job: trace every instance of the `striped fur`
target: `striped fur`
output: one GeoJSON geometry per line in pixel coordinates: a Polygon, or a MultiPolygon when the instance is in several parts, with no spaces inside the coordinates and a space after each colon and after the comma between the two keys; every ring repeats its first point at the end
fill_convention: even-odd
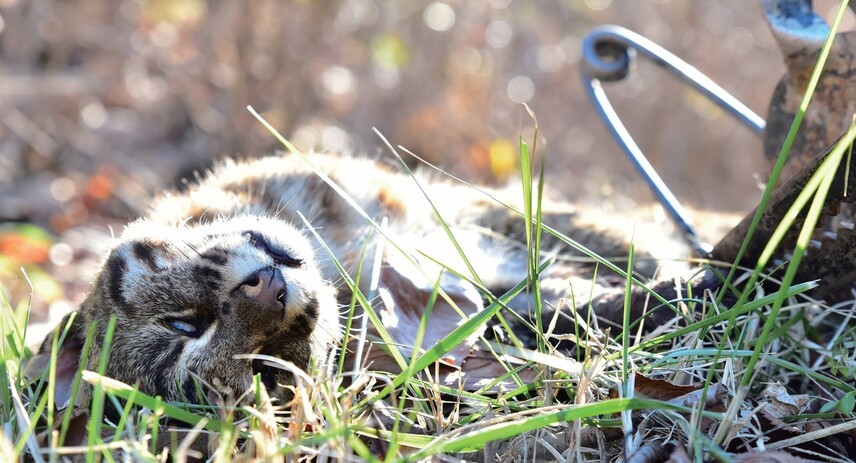
{"type": "MultiPolygon", "coordinates": [[[[356,274],[367,238],[369,257],[379,237],[363,214],[377,221],[386,216],[390,224],[385,233],[405,252],[421,260],[428,272],[441,270],[432,259],[468,275],[467,267],[439,224],[434,206],[446,221],[481,279],[493,290],[504,290],[527,277],[527,252],[521,243],[525,234],[524,221],[477,190],[417,174],[416,180],[377,161],[321,154],[302,159],[296,156],[275,156],[247,162],[225,162],[187,192],[159,198],[147,216],[129,225],[108,254],[89,294],[80,307],[71,345],[79,346],[87,324],[96,323],[99,342],[111,316],[118,320],[106,374],[169,400],[200,401],[199,392],[233,402],[247,396],[254,372],[260,372],[274,397],[284,400],[290,396],[291,373],[235,356],[254,354],[272,355],[306,369],[313,357],[322,360],[331,345],[339,340],[336,294],[346,302],[350,293],[333,285],[342,281],[332,261],[313,238],[301,216],[306,218],[349,273],[356,274]],[[285,280],[285,311],[271,316],[241,290],[260,269],[279,267],[285,280]],[[348,200],[331,188],[319,173],[343,188],[348,200]]],[[[569,204],[546,203],[544,221],[606,257],[626,257],[628,243],[598,224],[600,217],[585,222],[569,204]]],[[[594,286],[590,285],[591,267],[573,260],[556,266],[553,273],[566,291],[568,281],[580,283],[575,292],[580,301],[594,286]]],[[[94,370],[101,353],[98,342],[86,362],[94,370]]],[[[544,234],[544,250],[559,251],[559,242],[544,234]]],[[[488,190],[494,197],[516,197],[519,193],[488,190]]],[[[40,355],[48,355],[51,340],[47,340],[40,355]]],[[[562,257],[572,253],[563,248],[562,257]]],[[[639,269],[650,273],[651,266],[639,269]]]]}

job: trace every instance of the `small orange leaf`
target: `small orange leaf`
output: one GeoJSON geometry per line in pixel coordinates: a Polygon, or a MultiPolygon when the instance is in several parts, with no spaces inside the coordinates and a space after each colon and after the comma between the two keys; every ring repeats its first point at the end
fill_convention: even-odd
{"type": "Polygon", "coordinates": [[[51,243],[43,241],[32,239],[22,234],[13,232],[7,233],[0,233],[0,254],[7,257],[20,264],[30,264],[47,262],[49,258],[49,251],[51,243]]]}
{"type": "Polygon", "coordinates": [[[112,194],[114,190],[114,184],[113,177],[116,175],[113,169],[106,168],[98,171],[89,181],[86,188],[87,194],[94,199],[103,200],[109,198],[112,194]]]}
{"type": "Polygon", "coordinates": [[[669,381],[648,378],[636,372],[635,379],[636,393],[652,399],[668,401],[700,389],[693,386],[678,386],[668,382],[669,381]]]}

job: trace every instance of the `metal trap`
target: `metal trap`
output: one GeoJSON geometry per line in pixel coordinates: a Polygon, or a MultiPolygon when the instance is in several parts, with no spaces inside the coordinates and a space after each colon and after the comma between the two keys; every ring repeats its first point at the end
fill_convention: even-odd
{"type": "MultiPolygon", "coordinates": [[[[732,115],[764,139],[764,154],[772,170],[793,121],[803,93],[830,29],[826,22],[813,12],[810,0],[761,0],[766,19],[781,50],[787,69],[772,96],[766,121],[696,69],[668,51],[638,34],[617,26],[604,26],[591,31],[583,41],[583,80],[590,99],[613,136],[675,222],[698,256],[743,266],[755,266],[765,246],[799,194],[837,141],[852,126],[856,109],[856,31],[838,33],[824,70],[782,172],[783,183],[773,176],[770,181],[777,184],[739,263],[737,258],[758,208],[750,213],[715,245],[708,244],[700,238],[687,214],[636,144],[611,105],[603,89],[603,83],[619,81],[627,77],[636,54],[652,61],[732,115]]],[[[854,179],[847,180],[851,172],[856,172],[856,160],[848,156],[840,165],[824,204],[823,212],[797,274],[797,281],[820,280],[822,285],[813,292],[814,296],[834,300],[851,298],[856,275],[856,209],[854,179]]],[[[778,248],[779,263],[789,259],[807,212],[803,210],[785,235],[778,248]]],[[[856,13],[856,5],[850,3],[851,9],[856,13]]]]}

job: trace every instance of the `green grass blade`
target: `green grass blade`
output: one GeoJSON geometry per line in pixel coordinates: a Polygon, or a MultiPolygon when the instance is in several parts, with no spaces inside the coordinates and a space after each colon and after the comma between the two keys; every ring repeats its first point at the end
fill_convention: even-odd
{"type": "MultiPolygon", "coordinates": [[[[97,383],[94,388],[89,421],[87,425],[87,444],[90,448],[103,443],[101,439],[101,431],[103,423],[104,401],[104,392],[101,383],[97,383]]],[[[98,367],[98,375],[104,375],[106,371],[110,348],[115,329],[116,321],[116,317],[114,314],[110,319],[104,335],[98,367]]],[[[87,463],[95,461],[97,453],[93,451],[86,453],[86,459],[87,463]]]]}
{"type": "MultiPolygon", "coordinates": [[[[701,321],[690,324],[641,342],[628,348],[628,354],[638,351],[655,350],[656,346],[697,331],[703,328],[727,321],[731,323],[733,318],[759,309],[772,303],[781,293],[786,297],[792,297],[815,288],[818,284],[811,282],[795,284],[755,300],[751,301],[722,313],[708,317],[701,321]]],[[[606,360],[613,360],[622,353],[606,355],[606,360]]]]}
{"type": "MultiPolygon", "coordinates": [[[[72,383],[72,387],[69,399],[69,407],[73,407],[76,402],[77,396],[79,392],[82,377],[82,373],[85,369],[89,358],[97,327],[93,321],[89,325],[84,343],[81,352],[80,361],[72,383]]],[[[63,420],[60,429],[58,445],[64,443],[71,424],[72,413],[64,413],[63,420]]]]}
{"type": "Polygon", "coordinates": [[[228,431],[234,433],[236,429],[234,425],[225,421],[216,420],[190,412],[180,407],[162,401],[158,398],[148,395],[131,386],[91,371],[85,370],[82,375],[83,380],[94,386],[100,386],[105,393],[113,394],[127,401],[132,401],[137,405],[153,410],[160,410],[163,415],[194,426],[205,420],[204,428],[216,432],[228,431]]]}
{"type": "MultiPolygon", "coordinates": [[[[580,419],[611,415],[629,410],[664,410],[688,413],[693,411],[688,408],[660,401],[641,399],[624,399],[611,399],[589,404],[564,406],[561,410],[523,418],[511,417],[503,422],[473,430],[459,431],[459,435],[451,438],[445,437],[437,438],[422,450],[406,456],[406,461],[415,461],[433,454],[475,451],[483,448],[488,442],[507,439],[526,432],[556,424],[580,419]]],[[[703,412],[708,418],[718,419],[722,414],[708,412],[703,412]]]]}
{"type": "Polygon", "coordinates": [[[410,168],[406,164],[391,143],[375,128],[374,130],[376,134],[386,145],[397,159],[402,167],[410,176],[421,192],[423,196],[428,202],[434,212],[434,216],[458,254],[461,258],[468,270],[472,279],[478,281],[481,286],[484,285],[470,260],[467,257],[462,247],[452,231],[449,225],[442,215],[434,202],[425,190],[422,184],[418,181],[410,168]]]}
{"type": "MultiPolygon", "coordinates": [[[[754,217],[732,267],[726,279],[726,285],[732,281],[735,275],[743,256],[766,209],[773,191],[777,185],[780,174],[785,164],[810,102],[814,93],[827,60],[836,34],[840,26],[844,13],[847,8],[848,0],[842,0],[820,53],[815,67],[812,72],[794,119],[791,125],[763,193],[754,217]]],[[[747,290],[742,293],[738,304],[744,301],[748,294],[748,288],[752,287],[758,276],[754,272],[749,282],[746,286],[747,290]]],[[[720,293],[719,302],[725,294],[720,293]]]]}
{"type": "MultiPolygon", "coordinates": [[[[565,235],[561,232],[541,222],[541,229],[557,239],[561,242],[587,257],[597,264],[606,268],[624,278],[628,277],[626,271],[574,240],[565,235]]],[[[403,150],[425,165],[456,182],[478,191],[497,204],[521,217],[525,218],[525,212],[503,201],[499,198],[471,183],[467,182],[460,178],[446,172],[410,151],[403,150]]],[[[674,310],[674,306],[660,295],[649,288],[641,281],[631,275],[633,284],[650,294],[651,298],[668,307],[674,310]]]]}
{"type": "MultiPolygon", "coordinates": [[[[622,369],[621,373],[622,377],[623,393],[623,397],[631,397],[630,385],[628,380],[629,374],[629,363],[630,357],[629,353],[630,343],[631,319],[630,321],[631,307],[630,308],[632,284],[630,277],[625,278],[625,290],[624,305],[622,325],[622,369]]],[[[634,245],[631,243],[629,251],[628,266],[627,274],[632,275],[634,252],[634,245]]]]}
{"type": "MultiPolygon", "coordinates": [[[[504,305],[500,301],[506,302],[524,290],[527,282],[521,282],[498,299],[500,300],[493,303],[467,320],[438,342],[419,357],[413,367],[413,371],[420,371],[443,358],[446,354],[457,346],[484,324],[504,305]]],[[[363,407],[371,401],[385,397],[391,393],[394,388],[399,387],[411,377],[402,373],[394,377],[392,382],[386,386],[377,394],[363,400],[359,405],[363,407]]]]}
{"type": "MultiPolygon", "coordinates": [[[[828,192],[839,168],[840,163],[845,153],[856,140],[856,125],[853,125],[845,136],[822,163],[809,183],[819,178],[814,196],[803,226],[798,236],[796,246],[782,282],[782,287],[788,287],[792,284],[801,261],[822,212],[828,192]]],[[[758,361],[767,346],[767,339],[770,333],[776,326],[779,312],[786,297],[780,293],[774,302],[756,346],[752,357],[746,367],[746,372],[753,372],[758,361]]],[[[745,374],[740,385],[747,388],[752,379],[752,374],[745,374]]],[[[771,258],[773,246],[768,245],[763,254],[767,259],[771,258]]],[[[800,195],[801,197],[812,193],[808,186],[800,195]]],[[[788,214],[800,206],[794,204],[788,214]]],[[[780,225],[778,231],[784,228],[780,225]]]]}
{"type": "Polygon", "coordinates": [[[380,318],[369,302],[359,289],[338,260],[305,216],[298,212],[299,217],[303,220],[309,230],[315,237],[327,254],[331,261],[339,272],[347,285],[353,292],[364,309],[365,313],[374,325],[383,341],[388,349],[390,354],[402,370],[406,369],[408,364],[406,360],[399,350],[395,341],[384,327],[380,318]]]}

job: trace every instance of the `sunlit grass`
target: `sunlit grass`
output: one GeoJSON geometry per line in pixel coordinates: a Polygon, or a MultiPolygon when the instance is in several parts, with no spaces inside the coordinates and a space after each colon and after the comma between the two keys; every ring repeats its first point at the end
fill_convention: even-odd
{"type": "MultiPolygon", "coordinates": [[[[519,140],[522,209],[503,204],[525,224],[528,276],[502,295],[489,292],[438,207],[431,203],[437,220],[467,269],[463,274],[436,260],[435,264],[481,291],[486,305],[438,342],[427,345],[424,338],[435,302],[453,303],[436,279],[408,356],[383,326],[360,282],[372,275],[349,276],[332,254],[328,255],[353,295],[345,324],[347,336],[358,337],[357,316],[366,317],[381,338],[374,343],[393,358],[401,372],[383,372],[358,363],[355,371],[344,371],[347,342],[339,351],[332,374],[320,364],[299,377],[292,403],[272,405],[260,381],[256,381],[253,406],[231,407],[170,403],[103,376],[113,325],[107,330],[98,372],[79,370],[71,392],[71,404],[82,387],[93,388],[92,401],[83,422],[55,403],[57,356],[52,354],[45,377],[29,380],[23,376],[24,362],[33,355],[23,343],[30,302],[9,301],[0,290],[0,355],[3,361],[0,371],[0,395],[0,461],[15,460],[26,454],[35,461],[60,461],[64,455],[83,455],[86,461],[119,461],[123,452],[136,461],[161,462],[169,454],[174,462],[206,456],[213,461],[282,461],[287,457],[312,456],[318,461],[418,461],[435,455],[452,461],[463,455],[475,460],[513,459],[533,462],[539,454],[574,461],[599,461],[630,453],[646,444],[638,427],[644,425],[645,437],[680,444],[696,459],[728,459],[728,443],[764,431],[743,425],[755,411],[743,398],[757,399],[768,383],[787,382],[793,393],[812,393],[814,386],[829,393],[813,397],[824,404],[813,411],[782,418],[793,425],[821,419],[846,425],[856,420],[856,366],[852,303],[828,307],[805,296],[815,283],[793,282],[795,269],[817,220],[830,180],[856,138],[856,127],[846,134],[808,185],[770,243],[761,264],[744,276],[736,302],[726,306],[724,294],[695,294],[688,285],[683,299],[668,301],[653,292],[650,306],[664,305],[685,316],[682,322],[647,334],[638,333],[629,317],[629,292],[646,284],[633,274],[633,246],[624,267],[608,261],[541,220],[545,162],[535,142],[519,140]],[[625,310],[620,338],[599,328],[594,320],[579,317],[572,338],[579,348],[572,355],[557,351],[541,316],[547,304],[561,305],[561,301],[542,301],[538,279],[554,262],[540,253],[542,234],[549,234],[625,279],[625,310]],[[478,345],[491,353],[505,372],[477,392],[437,383],[436,367],[450,351],[491,322],[504,329],[511,346],[483,338],[478,345]],[[809,211],[794,257],[774,291],[755,283],[772,277],[764,272],[781,235],[805,206],[809,211]],[[642,397],[634,381],[636,374],[702,388],[701,400],[686,405],[642,397]],[[512,299],[525,291],[532,295],[531,320],[507,307],[512,299]],[[513,317],[517,325],[534,331],[535,350],[525,349],[505,319],[513,317]],[[814,332],[831,316],[846,322],[827,339],[819,339],[814,332]],[[708,389],[726,390],[728,401],[715,410],[707,407],[708,389]],[[539,437],[556,429],[568,436],[562,448],[539,437]],[[68,443],[67,437],[82,432],[84,442],[68,443]],[[630,436],[622,445],[612,445],[623,436],[630,436]],[[498,389],[499,384],[512,384],[512,390],[498,389]],[[586,442],[583,432],[597,437],[586,442]]],[[[377,229],[363,241],[380,240],[393,248],[402,246],[384,233],[385,226],[360,211],[377,229]]],[[[787,155],[804,106],[783,149],[780,161],[787,155]]],[[[85,359],[93,345],[94,328],[90,328],[83,348],[85,359]]],[[[69,330],[62,325],[56,331],[53,353],[69,330]]],[[[264,120],[260,121],[291,151],[298,152],[264,120]]],[[[742,277],[733,269],[726,278],[730,284],[742,277]]],[[[347,199],[347,193],[327,178],[331,186],[347,199]]],[[[573,300],[571,308],[592,302],[573,300]]],[[[774,184],[781,162],[768,183],[774,184]]]]}
{"type": "MultiPolygon", "coordinates": [[[[399,352],[393,339],[383,341],[388,352],[399,359],[402,371],[394,375],[362,367],[355,378],[338,368],[332,379],[319,369],[301,377],[295,400],[281,411],[271,407],[258,383],[255,405],[223,410],[209,404],[201,407],[167,403],[91,371],[83,371],[79,377],[95,391],[83,448],[62,446],[72,416],[53,407],[51,380],[29,383],[20,375],[21,361],[29,355],[21,340],[23,330],[8,301],[2,300],[4,382],[19,391],[20,399],[3,397],[2,419],[15,425],[5,438],[15,455],[42,452],[37,461],[81,451],[90,460],[111,458],[124,451],[140,461],[157,461],[168,452],[178,460],[213,452],[214,459],[276,459],[290,455],[312,455],[319,458],[355,458],[359,460],[415,461],[433,455],[479,454],[488,459],[518,455],[518,449],[497,446],[497,442],[516,442],[517,438],[557,427],[606,433],[610,428],[633,433],[632,419],[640,414],[680,425],[686,443],[697,455],[724,455],[716,437],[701,431],[703,420],[733,424],[733,410],[714,412],[700,408],[703,401],[691,407],[637,397],[631,378],[634,372],[694,385],[708,377],[733,392],[746,375],[747,365],[759,347],[770,346],[770,340],[757,336],[758,330],[770,318],[779,329],[769,335],[788,356],[767,359],[767,371],[751,374],[750,388],[758,388],[778,375],[796,374],[853,397],[852,372],[844,358],[835,370],[808,367],[800,353],[802,339],[787,333],[813,321],[795,297],[814,286],[810,283],[787,285],[775,293],[759,294],[735,307],[718,306],[708,295],[688,294],[685,301],[670,301],[673,305],[696,304],[692,312],[703,315],[682,326],[639,337],[626,318],[621,338],[613,340],[588,324],[575,337],[588,355],[579,361],[550,349],[550,338],[542,337],[535,351],[488,342],[499,359],[519,359],[502,378],[514,380],[518,387],[500,394],[483,391],[464,391],[432,382],[433,367],[452,349],[503,310],[508,315],[507,303],[516,295],[531,288],[531,284],[553,262],[532,251],[535,271],[504,295],[486,295],[487,306],[433,346],[420,346],[432,303],[440,297],[438,284],[426,309],[411,357],[399,352]],[[108,407],[116,407],[121,421],[115,424],[100,417],[108,407]],[[162,438],[175,429],[183,429],[183,437],[167,446],[162,438]],[[527,368],[542,373],[532,382],[522,380],[517,374],[527,368]],[[376,421],[379,409],[392,413],[393,420],[386,423],[376,421]],[[776,315],[771,310],[778,300],[789,301],[776,315]],[[502,448],[503,455],[484,454],[492,448],[502,448]],[[375,442],[385,442],[385,451],[379,454],[375,442]],[[620,398],[610,398],[609,390],[619,392],[620,398]],[[58,426],[58,433],[44,432],[58,426]]],[[[520,216],[533,225],[529,246],[536,246],[541,229],[538,186],[524,190],[533,207],[520,216]]],[[[603,447],[595,454],[577,441],[565,448],[551,447],[548,451],[596,460],[609,454],[603,447]]],[[[367,298],[343,272],[344,281],[354,292],[354,306],[379,325],[367,298]]],[[[822,416],[830,420],[833,410],[853,415],[852,404],[845,399],[830,403],[822,416]]],[[[839,333],[840,345],[829,345],[828,353],[839,352],[853,340],[853,329],[839,333]]],[[[634,284],[631,253],[625,272],[628,291],[634,284]]],[[[59,327],[57,341],[67,334],[67,327],[59,327]]],[[[533,301],[533,313],[539,313],[541,302],[533,301]]],[[[544,327],[533,323],[530,327],[542,334],[544,327]]],[[[47,373],[55,375],[55,356],[47,373]]],[[[532,448],[530,457],[548,450],[532,448]]],[[[458,274],[478,287],[480,281],[458,274]]]]}

